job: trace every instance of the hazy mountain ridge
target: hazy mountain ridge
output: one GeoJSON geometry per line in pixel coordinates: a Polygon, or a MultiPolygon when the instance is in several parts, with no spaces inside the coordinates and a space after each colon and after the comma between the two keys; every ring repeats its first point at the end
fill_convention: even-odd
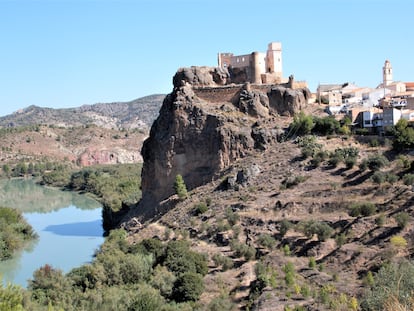
{"type": "Polygon", "coordinates": [[[128,102],[104,103],[83,106],[76,108],[55,109],[38,107],[33,105],[7,116],[0,117],[0,143],[2,147],[0,154],[0,161],[13,165],[21,161],[68,161],[83,166],[98,164],[133,163],[142,162],[140,151],[143,142],[148,135],[149,129],[153,121],[157,117],[164,95],[152,95],[128,102]]]}
{"type": "Polygon", "coordinates": [[[6,116],[0,117],[0,127],[27,126],[27,125],[42,124],[53,125],[63,127],[73,127],[94,124],[100,127],[124,129],[148,129],[157,116],[165,95],[159,94],[139,98],[128,102],[100,103],[73,108],[65,108],[57,109],[40,107],[33,105],[6,116]]]}

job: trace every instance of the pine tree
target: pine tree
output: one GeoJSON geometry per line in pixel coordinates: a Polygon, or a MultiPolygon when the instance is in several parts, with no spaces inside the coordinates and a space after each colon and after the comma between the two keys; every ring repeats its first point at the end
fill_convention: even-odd
{"type": "Polygon", "coordinates": [[[185,183],[183,177],[179,174],[177,175],[176,176],[174,186],[175,191],[181,201],[187,198],[187,191],[185,183]]]}

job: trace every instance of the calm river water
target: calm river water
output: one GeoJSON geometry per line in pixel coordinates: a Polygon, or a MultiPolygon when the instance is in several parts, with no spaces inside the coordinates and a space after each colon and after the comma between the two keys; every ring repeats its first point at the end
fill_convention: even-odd
{"type": "Polygon", "coordinates": [[[33,272],[40,267],[47,264],[66,272],[85,263],[90,262],[95,251],[103,242],[103,235],[101,209],[100,203],[86,196],[50,188],[39,186],[32,180],[0,180],[0,206],[4,206],[18,208],[23,212],[26,219],[32,226],[39,236],[36,241],[28,245],[26,249],[15,255],[13,259],[5,261],[0,261],[0,274],[3,278],[3,283],[11,282],[26,287],[28,279],[32,278],[33,272]]]}

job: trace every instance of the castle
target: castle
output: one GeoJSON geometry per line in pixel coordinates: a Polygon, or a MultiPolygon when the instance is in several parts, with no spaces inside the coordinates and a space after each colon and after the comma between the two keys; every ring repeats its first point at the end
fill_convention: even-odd
{"type": "Polygon", "coordinates": [[[282,44],[279,42],[272,42],[268,44],[268,48],[266,53],[260,52],[254,52],[250,54],[242,55],[233,55],[233,53],[218,53],[218,66],[222,68],[227,68],[233,77],[235,77],[238,82],[250,82],[256,84],[276,84],[285,83],[289,80],[283,78],[282,63],[282,44]]]}

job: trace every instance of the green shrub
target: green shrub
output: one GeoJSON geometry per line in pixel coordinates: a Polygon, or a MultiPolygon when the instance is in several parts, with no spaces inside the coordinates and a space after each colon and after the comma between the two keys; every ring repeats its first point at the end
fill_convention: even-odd
{"type": "Polygon", "coordinates": [[[392,133],[394,136],[393,144],[393,148],[397,151],[401,151],[403,150],[412,148],[414,145],[414,129],[408,125],[408,121],[402,118],[397,123],[394,128],[393,127],[392,133]]]}
{"type": "Polygon", "coordinates": [[[388,159],[384,156],[380,154],[370,156],[367,160],[367,162],[368,168],[372,171],[377,171],[384,167],[388,165],[389,163],[388,159]]]}
{"type": "Polygon", "coordinates": [[[380,227],[382,227],[385,223],[385,216],[386,215],[382,214],[378,216],[375,220],[376,225],[380,227]]]}
{"type": "Polygon", "coordinates": [[[276,241],[271,235],[267,234],[260,234],[258,238],[258,244],[270,250],[273,249],[276,243],[276,241]]]}
{"type": "Polygon", "coordinates": [[[202,276],[200,274],[191,272],[186,272],[181,275],[176,281],[174,285],[173,292],[173,297],[175,301],[180,302],[193,301],[197,301],[204,290],[204,284],[202,276]]]}
{"type": "Polygon", "coordinates": [[[314,133],[322,135],[331,135],[339,132],[340,124],[340,122],[335,119],[336,118],[332,116],[328,116],[326,117],[321,118],[317,117],[314,117],[313,120],[314,125],[312,129],[312,133],[314,133]]]}
{"type": "Polygon", "coordinates": [[[0,207],[0,261],[11,257],[16,250],[22,249],[27,242],[36,238],[37,234],[34,232],[32,227],[27,223],[22,214],[19,210],[5,207],[0,207]]]}
{"type": "Polygon", "coordinates": [[[231,311],[235,309],[235,305],[234,304],[230,299],[231,298],[222,295],[222,296],[212,299],[208,306],[207,307],[207,311],[231,311]]]}
{"type": "Polygon", "coordinates": [[[285,236],[289,229],[291,229],[293,226],[293,224],[289,221],[287,219],[283,219],[280,223],[279,231],[282,237],[285,236]]]}
{"type": "Polygon", "coordinates": [[[136,296],[133,301],[128,308],[128,311],[158,311],[165,303],[164,299],[157,290],[147,285],[144,284],[139,286],[136,296]]]}
{"type": "Polygon", "coordinates": [[[256,249],[253,247],[243,243],[241,243],[235,240],[232,240],[230,244],[231,249],[237,257],[243,257],[248,261],[254,259],[256,255],[256,249]]]}
{"type": "Polygon", "coordinates": [[[294,116],[293,122],[290,124],[289,129],[289,137],[297,136],[306,135],[310,134],[314,126],[313,117],[309,115],[305,115],[302,111],[300,112],[294,116]]]}
{"type": "Polygon", "coordinates": [[[234,264],[232,259],[228,257],[221,254],[214,254],[212,258],[216,266],[222,266],[222,270],[225,271],[226,271],[232,268],[234,264]]]}
{"type": "Polygon", "coordinates": [[[351,169],[356,165],[357,159],[356,157],[349,157],[345,159],[345,164],[347,169],[351,169]]]}
{"type": "Polygon", "coordinates": [[[361,161],[359,165],[359,170],[362,172],[366,171],[368,168],[368,163],[367,159],[365,159],[361,161]]]}
{"type": "Polygon", "coordinates": [[[346,243],[347,238],[345,234],[346,233],[341,233],[337,235],[336,234],[335,240],[338,247],[340,247],[346,243]]]}
{"type": "Polygon", "coordinates": [[[298,185],[299,184],[307,180],[309,178],[306,176],[299,175],[294,177],[289,177],[283,180],[281,184],[281,188],[284,189],[288,189],[298,185]]]}
{"type": "Polygon", "coordinates": [[[286,244],[282,247],[282,250],[285,256],[289,256],[291,255],[291,251],[289,246],[290,245],[286,244]]]}
{"type": "Polygon", "coordinates": [[[404,261],[399,263],[392,263],[384,265],[374,276],[374,282],[366,291],[361,302],[361,308],[364,310],[387,310],[386,304],[393,300],[397,303],[404,305],[406,307],[400,310],[413,310],[414,306],[412,298],[412,294],[414,291],[414,266],[412,262],[404,261]]]}
{"type": "Polygon", "coordinates": [[[308,267],[312,269],[315,269],[317,265],[316,262],[315,258],[314,257],[310,257],[309,260],[308,267]]]}
{"type": "Polygon", "coordinates": [[[232,226],[236,225],[239,222],[240,218],[239,214],[238,213],[233,211],[231,208],[227,208],[225,214],[227,220],[231,227],[232,226]]]}
{"type": "Polygon", "coordinates": [[[332,235],[333,231],[332,227],[331,227],[326,223],[321,221],[308,220],[310,221],[301,222],[299,226],[299,228],[308,238],[312,238],[315,233],[317,236],[319,241],[324,241],[332,235]]]}
{"type": "Polygon", "coordinates": [[[175,180],[174,185],[174,189],[180,200],[182,200],[186,199],[188,195],[187,190],[183,177],[179,174],[177,174],[175,180]]]}
{"type": "Polygon", "coordinates": [[[150,281],[149,284],[156,289],[159,290],[160,294],[164,297],[169,298],[172,294],[174,284],[176,280],[176,276],[165,267],[160,265],[159,265],[155,267],[154,272],[150,281]]]}
{"type": "Polygon", "coordinates": [[[407,224],[410,219],[410,215],[408,213],[404,212],[400,212],[394,216],[395,221],[396,220],[398,227],[402,229],[406,227],[407,224]]]}
{"type": "Polygon", "coordinates": [[[376,213],[377,211],[375,204],[374,204],[370,202],[356,202],[358,203],[353,203],[349,205],[349,215],[353,217],[363,216],[364,217],[370,216],[376,213]]]}
{"type": "Polygon", "coordinates": [[[384,173],[380,171],[376,171],[371,177],[372,182],[377,183],[375,184],[380,184],[384,183],[387,179],[387,175],[384,173]]]}
{"type": "Polygon", "coordinates": [[[204,255],[190,250],[188,241],[178,240],[175,241],[170,241],[167,245],[165,252],[165,258],[162,262],[169,270],[173,272],[177,275],[181,275],[182,273],[189,272],[198,273],[204,276],[208,271],[207,261],[204,255]]]}
{"type": "Polygon", "coordinates": [[[201,202],[197,204],[194,209],[194,214],[197,216],[203,214],[208,211],[208,207],[206,203],[202,202],[201,202]]]}
{"type": "Polygon", "coordinates": [[[403,181],[405,185],[410,186],[414,185],[414,174],[408,173],[403,176],[403,181]]]}
{"type": "Polygon", "coordinates": [[[283,266],[283,270],[285,274],[285,282],[288,287],[290,287],[294,285],[295,283],[295,269],[293,263],[289,262],[283,266]]]}

